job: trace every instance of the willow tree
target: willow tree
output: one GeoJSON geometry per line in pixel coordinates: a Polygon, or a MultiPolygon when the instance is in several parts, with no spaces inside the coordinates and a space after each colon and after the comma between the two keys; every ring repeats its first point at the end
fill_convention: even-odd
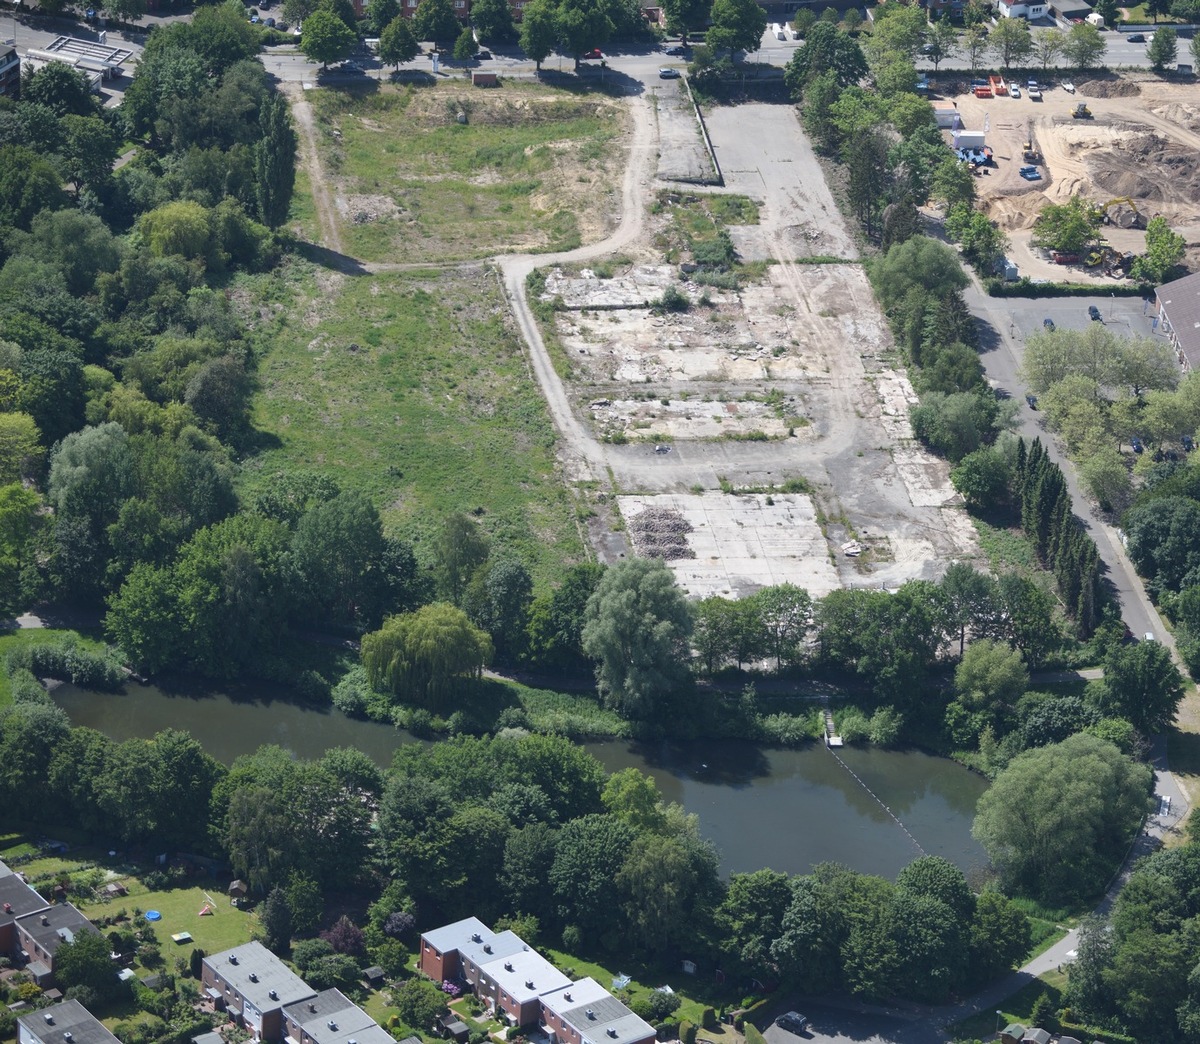
{"type": "Polygon", "coordinates": [[[465,679],[478,679],[494,654],[490,636],[472,624],[464,612],[446,603],[432,603],[414,612],[389,618],[380,630],[365,635],[362,641],[362,661],[373,689],[418,700],[434,709],[443,709],[465,679]]]}

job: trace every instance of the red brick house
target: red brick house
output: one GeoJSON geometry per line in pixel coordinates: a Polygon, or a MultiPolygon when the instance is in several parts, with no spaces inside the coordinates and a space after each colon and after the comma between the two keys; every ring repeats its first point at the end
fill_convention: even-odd
{"type": "Polygon", "coordinates": [[[201,982],[203,992],[218,1008],[226,1010],[260,1041],[281,1041],[284,1037],[284,1023],[283,1010],[285,1006],[316,997],[317,993],[285,965],[283,961],[256,940],[203,959],[201,982]]]}

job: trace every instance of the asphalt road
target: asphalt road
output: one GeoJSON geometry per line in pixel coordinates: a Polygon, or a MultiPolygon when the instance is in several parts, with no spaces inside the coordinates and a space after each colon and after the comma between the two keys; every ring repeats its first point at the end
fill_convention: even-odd
{"type": "Polygon", "coordinates": [[[1051,318],[1059,328],[1081,329],[1089,325],[1088,305],[1099,307],[1105,323],[1125,336],[1132,334],[1155,336],[1150,310],[1140,298],[1098,296],[1042,299],[992,298],[985,294],[974,279],[965,292],[966,301],[973,314],[982,321],[983,351],[981,357],[989,384],[1021,402],[1017,432],[1029,440],[1040,436],[1049,454],[1063,469],[1076,509],[1096,543],[1122,607],[1122,618],[1135,636],[1151,633],[1174,650],[1174,643],[1147,595],[1122,545],[1116,528],[1091,510],[1074,468],[1051,434],[1043,428],[1043,414],[1030,408],[1023,402],[1027,389],[1018,375],[1027,335],[1041,329],[1044,318],[1051,318]]]}

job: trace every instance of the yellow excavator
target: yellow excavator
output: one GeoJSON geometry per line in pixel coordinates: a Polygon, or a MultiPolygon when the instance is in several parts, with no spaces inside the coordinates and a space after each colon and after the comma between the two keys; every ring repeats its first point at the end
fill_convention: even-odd
{"type": "Polygon", "coordinates": [[[1109,201],[1102,206],[1103,223],[1115,225],[1120,228],[1145,228],[1146,220],[1139,210],[1135,202],[1130,197],[1121,197],[1109,201]],[[1115,207],[1121,207],[1114,213],[1109,212],[1115,207]]]}

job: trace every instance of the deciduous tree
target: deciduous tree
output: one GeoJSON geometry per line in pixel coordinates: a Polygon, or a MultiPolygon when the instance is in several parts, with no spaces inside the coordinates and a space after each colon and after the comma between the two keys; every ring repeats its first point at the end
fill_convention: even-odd
{"type": "Polygon", "coordinates": [[[557,38],[557,29],[554,9],[549,0],[533,0],[524,8],[519,37],[520,45],[525,54],[534,61],[536,68],[540,72],[542,63],[552,51],[557,38]]]}
{"type": "Polygon", "coordinates": [[[429,40],[440,46],[459,35],[461,24],[455,15],[449,0],[420,0],[412,20],[412,29],[415,37],[419,40],[429,40]]]}
{"type": "Polygon", "coordinates": [[[419,52],[420,48],[409,26],[407,19],[397,14],[381,33],[379,52],[381,61],[395,67],[413,60],[419,52]]]}
{"type": "MultiPolygon", "coordinates": [[[[314,11],[305,19],[300,45],[301,52],[311,60],[320,63],[324,69],[332,62],[341,61],[349,56],[356,42],[355,34],[338,15],[330,10],[322,8],[314,11]]],[[[422,0],[423,5],[436,0],[422,0]]]]}
{"type": "Polygon", "coordinates": [[[989,39],[991,49],[1005,71],[1029,56],[1034,47],[1027,21],[1021,18],[1001,18],[991,32],[989,39]]]}
{"type": "Polygon", "coordinates": [[[740,52],[755,52],[760,48],[762,38],[767,26],[767,15],[765,9],[754,0],[713,0],[710,15],[710,25],[705,36],[706,46],[714,53],[728,52],[735,62],[740,52]]]}
{"type": "Polygon", "coordinates": [[[1076,69],[1085,70],[1095,67],[1103,57],[1107,49],[1107,42],[1097,28],[1089,23],[1083,22],[1072,26],[1067,34],[1063,50],[1066,58],[1076,69]]]}
{"type": "Polygon", "coordinates": [[[1014,759],[980,800],[973,830],[1009,887],[1051,903],[1087,897],[1103,886],[1149,807],[1151,769],[1128,759],[1114,747],[1088,734],[1078,734],[1062,742],[1026,752],[1014,759]],[[1061,852],[1071,851],[1072,859],[1062,859],[1061,852]]]}
{"type": "Polygon", "coordinates": [[[692,616],[669,568],[659,560],[634,558],[608,569],[588,603],[581,643],[586,654],[598,661],[596,677],[607,702],[626,717],[652,719],[665,712],[671,701],[687,683],[687,642],[692,630],[692,616]]]}

